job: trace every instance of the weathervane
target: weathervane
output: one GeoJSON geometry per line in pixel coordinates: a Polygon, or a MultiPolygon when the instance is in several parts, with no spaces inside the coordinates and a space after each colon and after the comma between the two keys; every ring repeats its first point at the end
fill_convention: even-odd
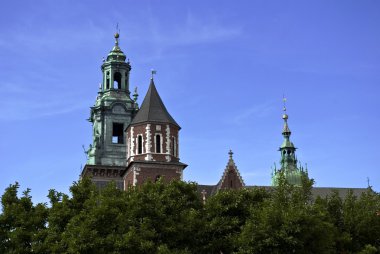
{"type": "Polygon", "coordinates": [[[286,112],[286,100],[287,100],[285,96],[283,94],[283,111],[286,112]]]}
{"type": "Polygon", "coordinates": [[[153,80],[155,74],[156,76],[157,72],[157,71],[153,69],[151,69],[151,79],[153,80]]]}

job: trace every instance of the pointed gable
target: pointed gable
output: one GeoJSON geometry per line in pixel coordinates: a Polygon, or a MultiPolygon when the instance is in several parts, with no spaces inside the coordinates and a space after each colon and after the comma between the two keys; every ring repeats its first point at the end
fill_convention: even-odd
{"type": "Polygon", "coordinates": [[[148,91],[138,112],[134,118],[131,124],[134,124],[147,122],[170,123],[180,128],[180,127],[172,117],[167,110],[159,95],[152,78],[150,84],[148,91]]]}
{"type": "Polygon", "coordinates": [[[221,190],[230,189],[239,189],[244,187],[245,185],[243,180],[238,170],[232,157],[233,153],[230,149],[229,156],[229,160],[225,169],[223,173],[222,177],[217,186],[217,191],[221,190]]]}

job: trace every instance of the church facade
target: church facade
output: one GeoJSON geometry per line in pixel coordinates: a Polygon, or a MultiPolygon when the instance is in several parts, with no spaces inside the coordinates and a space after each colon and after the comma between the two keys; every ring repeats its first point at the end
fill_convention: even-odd
{"type": "MultiPolygon", "coordinates": [[[[131,66],[125,55],[119,46],[119,34],[116,32],[114,46],[101,66],[103,76],[95,103],[90,110],[90,116],[88,120],[92,125],[92,134],[93,140],[86,152],[87,160],[80,177],[90,177],[98,188],[102,188],[110,182],[115,182],[118,188],[126,190],[130,187],[139,186],[147,181],[156,181],[160,179],[165,182],[173,180],[182,180],[184,171],[187,165],[180,161],[180,141],[179,133],[181,128],[168,111],[159,95],[154,81],[153,70],[148,90],[140,107],[137,102],[138,95],[136,89],[131,96],[129,81],[131,66]]],[[[280,169],[272,168],[272,186],[277,186],[279,175],[283,174],[288,182],[297,186],[301,185],[302,177],[308,177],[308,169],[299,164],[296,155],[296,148],[290,140],[291,133],[288,123],[288,117],[284,100],[284,112],[283,116],[284,124],[282,133],[284,140],[279,149],[280,155],[280,169]]],[[[230,150],[227,164],[219,182],[215,185],[198,185],[198,190],[205,198],[222,190],[258,187],[270,188],[270,186],[246,186],[233,159],[233,154],[230,150]]],[[[330,193],[332,189],[338,189],[344,197],[349,189],[339,188],[316,188],[312,189],[315,196],[319,195],[324,196],[330,193]]],[[[352,189],[355,195],[359,195],[367,189],[352,189]]]]}

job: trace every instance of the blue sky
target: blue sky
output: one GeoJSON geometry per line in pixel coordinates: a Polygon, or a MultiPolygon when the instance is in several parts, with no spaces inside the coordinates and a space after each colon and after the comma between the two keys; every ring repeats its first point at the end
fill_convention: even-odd
{"type": "Polygon", "coordinates": [[[185,172],[185,180],[194,181],[204,184],[217,184],[227,163],[229,149],[234,150],[234,159],[247,185],[270,185],[271,166],[279,161],[280,156],[277,150],[282,142],[282,95],[286,94],[292,140],[298,148],[298,158],[308,166],[310,176],[316,180],[316,186],[355,187],[367,187],[367,176],[375,190],[380,191],[379,155],[380,61],[380,1],[168,1],[7,1],[3,3],[0,19],[0,78],[1,100],[0,131],[1,193],[10,184],[18,181],[23,189],[30,187],[35,201],[47,201],[46,195],[51,188],[67,193],[69,187],[78,177],[85,160],[82,145],[88,146],[91,141],[91,125],[87,121],[90,106],[94,103],[101,77],[100,64],[112,47],[116,22],[121,30],[120,46],[132,63],[131,88],[138,87],[141,102],[147,90],[151,68],[157,69],[156,86],[170,113],[181,126],[180,150],[181,160],[189,165],[185,172]]]}

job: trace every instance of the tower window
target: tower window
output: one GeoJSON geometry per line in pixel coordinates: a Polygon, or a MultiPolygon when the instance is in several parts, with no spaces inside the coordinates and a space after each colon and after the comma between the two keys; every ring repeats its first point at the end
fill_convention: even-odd
{"type": "Polygon", "coordinates": [[[109,76],[109,72],[107,72],[106,75],[106,89],[109,89],[110,87],[110,81],[109,76]]]}
{"type": "Polygon", "coordinates": [[[175,137],[172,137],[171,144],[172,155],[176,157],[177,157],[177,146],[176,142],[175,137]]]}
{"type": "Polygon", "coordinates": [[[112,143],[123,144],[123,124],[121,123],[113,123],[113,128],[112,139],[112,143]]]}
{"type": "Polygon", "coordinates": [[[136,153],[141,154],[142,154],[142,142],[143,144],[142,139],[142,135],[138,135],[137,140],[137,144],[138,142],[137,147],[138,152],[136,153]]]}
{"type": "Polygon", "coordinates": [[[116,89],[121,89],[121,74],[119,72],[115,72],[114,75],[114,81],[113,88],[116,89]]]}
{"type": "Polygon", "coordinates": [[[155,137],[155,139],[156,143],[155,141],[156,147],[156,153],[161,153],[161,137],[158,133],[155,137]]]}

